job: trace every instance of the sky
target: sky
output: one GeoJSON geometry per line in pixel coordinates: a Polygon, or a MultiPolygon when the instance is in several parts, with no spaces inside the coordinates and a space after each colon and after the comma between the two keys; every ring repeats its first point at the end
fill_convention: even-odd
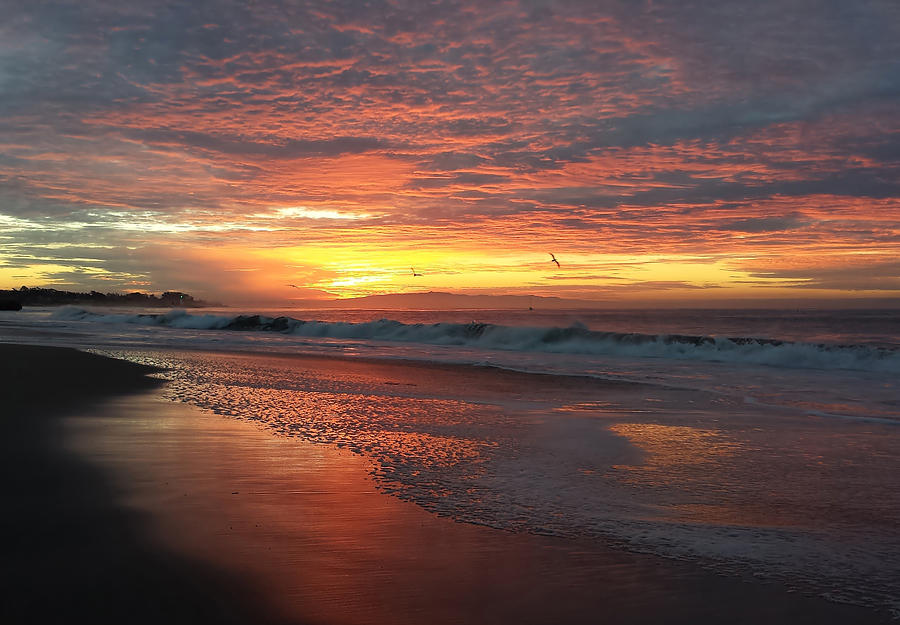
{"type": "Polygon", "coordinates": [[[840,303],[877,298],[900,302],[900,4],[895,0],[550,1],[234,1],[160,2],[4,0],[0,36],[0,288],[36,286],[109,292],[178,290],[228,303],[289,303],[294,300],[429,291],[475,294],[534,294],[628,305],[812,300],[840,303]]]}

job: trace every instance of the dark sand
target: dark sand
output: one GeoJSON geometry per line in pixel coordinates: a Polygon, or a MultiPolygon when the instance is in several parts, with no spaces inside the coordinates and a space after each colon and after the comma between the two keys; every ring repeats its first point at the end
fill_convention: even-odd
{"type": "Polygon", "coordinates": [[[143,368],[67,350],[0,345],[3,410],[2,456],[9,512],[2,516],[4,548],[2,621],[42,623],[89,619],[94,622],[395,623],[889,623],[888,616],[785,592],[778,586],[715,576],[689,564],[607,549],[599,544],[504,532],[438,518],[413,505],[378,493],[368,475],[366,461],[345,451],[273,435],[248,423],[211,415],[159,398],[143,368]]]}
{"type": "Polygon", "coordinates": [[[93,464],[65,449],[64,424],[73,414],[107,415],[99,405],[109,396],[158,388],[161,382],[145,377],[152,369],[63,348],[0,345],[0,468],[3,478],[3,512],[0,516],[2,551],[0,622],[9,624],[90,622],[99,623],[275,623],[264,605],[254,600],[239,577],[147,542],[151,520],[124,506],[108,475],[93,464]]]}

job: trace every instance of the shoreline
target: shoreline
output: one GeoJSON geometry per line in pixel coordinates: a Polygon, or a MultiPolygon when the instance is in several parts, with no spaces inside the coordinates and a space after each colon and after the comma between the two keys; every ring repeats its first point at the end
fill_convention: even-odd
{"type": "Polygon", "coordinates": [[[20,512],[4,521],[5,536],[27,535],[16,548],[4,586],[10,597],[31,596],[46,611],[61,595],[73,598],[55,613],[16,613],[10,622],[61,622],[74,614],[152,622],[482,623],[606,622],[861,623],[891,622],[887,615],[788,592],[774,585],[717,576],[690,564],[610,549],[595,541],[559,539],[457,523],[377,491],[361,457],[328,446],[275,435],[251,423],[213,415],[159,398],[161,381],[143,377],[154,369],[66,349],[0,345],[1,379],[18,381],[10,393],[24,399],[50,386],[66,391],[63,402],[19,400],[19,418],[4,420],[4,468],[19,479],[12,495],[20,512]],[[14,377],[9,364],[17,354],[26,356],[14,377]],[[41,474],[58,484],[50,493],[41,474]],[[124,560],[126,576],[113,574],[124,560]]]}
{"type": "Polygon", "coordinates": [[[0,420],[0,473],[6,477],[3,495],[6,513],[0,516],[0,533],[4,538],[4,560],[0,580],[4,598],[0,617],[6,623],[67,623],[76,620],[131,623],[277,623],[233,574],[146,541],[150,520],[122,505],[111,477],[82,456],[66,448],[65,422],[89,414],[103,414],[103,402],[115,397],[138,397],[162,385],[160,381],[145,376],[157,370],[70,349],[2,344],[0,348],[0,374],[3,414],[0,420]]]}

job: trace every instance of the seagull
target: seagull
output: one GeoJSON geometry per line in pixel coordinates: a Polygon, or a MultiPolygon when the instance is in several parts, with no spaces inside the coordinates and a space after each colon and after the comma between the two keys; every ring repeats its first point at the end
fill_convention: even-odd
{"type": "Polygon", "coordinates": [[[287,284],[287,286],[297,289],[298,289],[302,288],[297,286],[298,285],[291,284],[287,284]]]}
{"type": "Polygon", "coordinates": [[[549,253],[551,257],[552,260],[550,261],[556,263],[556,264],[559,269],[560,265],[560,264],[553,253],[549,253]]]}
{"type": "Polygon", "coordinates": [[[412,275],[415,277],[420,277],[423,275],[415,272],[414,268],[411,267],[412,275]]]}

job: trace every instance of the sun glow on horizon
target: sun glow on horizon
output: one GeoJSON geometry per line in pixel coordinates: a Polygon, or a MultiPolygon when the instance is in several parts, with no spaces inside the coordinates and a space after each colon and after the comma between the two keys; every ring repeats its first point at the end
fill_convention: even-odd
{"type": "Polygon", "coordinates": [[[49,285],[74,290],[124,290],[138,284],[224,302],[341,298],[398,292],[521,293],[618,302],[720,301],[730,298],[875,298],[900,300],[900,172],[897,160],[900,38],[884,24],[900,24],[886,4],[861,0],[852,9],[860,27],[848,30],[842,12],[755,2],[736,23],[728,12],[697,5],[502,2],[356,3],[213,2],[142,10],[85,0],[74,23],[59,19],[57,6],[24,2],[0,28],[0,56],[18,68],[0,100],[0,288],[49,285]],[[61,66],[48,41],[71,59],[61,66]]]}

